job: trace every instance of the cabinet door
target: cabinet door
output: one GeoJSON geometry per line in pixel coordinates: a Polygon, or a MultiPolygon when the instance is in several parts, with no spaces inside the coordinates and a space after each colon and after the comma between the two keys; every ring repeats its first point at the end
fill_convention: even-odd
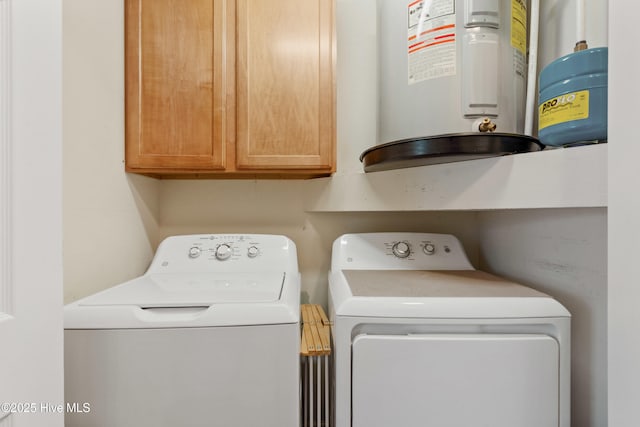
{"type": "Polygon", "coordinates": [[[237,0],[237,160],[237,169],[289,170],[298,169],[333,171],[335,162],[334,89],[334,21],[333,0],[237,0]]]}
{"type": "Polygon", "coordinates": [[[224,169],[225,151],[227,73],[224,64],[224,45],[226,41],[225,0],[125,0],[126,112],[126,167],[131,171],[211,170],[224,169]]]}

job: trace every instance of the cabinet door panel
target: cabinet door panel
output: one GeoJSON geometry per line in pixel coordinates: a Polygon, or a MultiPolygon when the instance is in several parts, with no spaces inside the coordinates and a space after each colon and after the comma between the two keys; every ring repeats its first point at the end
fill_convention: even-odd
{"type": "Polygon", "coordinates": [[[223,61],[224,23],[224,1],[204,0],[126,0],[126,154],[127,168],[196,169],[223,169],[224,157],[226,75],[223,61]]]}
{"type": "Polygon", "coordinates": [[[329,0],[300,1],[296,0],[237,0],[237,168],[242,169],[316,169],[333,170],[334,156],[334,92],[333,69],[334,48],[333,25],[333,2],[329,0]]]}

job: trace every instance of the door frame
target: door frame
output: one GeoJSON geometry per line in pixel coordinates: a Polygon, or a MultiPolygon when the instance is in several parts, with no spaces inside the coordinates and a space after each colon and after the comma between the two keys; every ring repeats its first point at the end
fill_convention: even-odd
{"type": "Polygon", "coordinates": [[[0,407],[0,427],[63,426],[65,409],[63,387],[62,258],[62,0],[0,0],[0,343],[0,402],[13,405],[0,407]]]}

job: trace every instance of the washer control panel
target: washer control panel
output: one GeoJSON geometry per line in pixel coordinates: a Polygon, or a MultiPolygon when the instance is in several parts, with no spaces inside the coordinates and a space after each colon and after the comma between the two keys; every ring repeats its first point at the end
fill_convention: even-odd
{"type": "Polygon", "coordinates": [[[193,259],[202,256],[219,261],[238,260],[242,258],[255,259],[263,255],[263,248],[265,242],[252,236],[226,235],[214,235],[216,236],[200,237],[194,240],[191,247],[188,250],[188,257],[193,259]]]}
{"type": "Polygon", "coordinates": [[[332,258],[332,269],[463,269],[468,269],[472,267],[458,239],[452,235],[429,233],[363,233],[344,235],[334,242],[332,258]]]}
{"type": "Polygon", "coordinates": [[[285,236],[267,235],[215,234],[217,235],[199,235],[173,236],[165,239],[159,247],[151,267],[157,271],[170,272],[175,270],[184,271],[207,271],[212,270],[239,271],[258,268],[283,270],[282,264],[290,264],[294,261],[297,266],[297,258],[295,244],[285,236]]]}

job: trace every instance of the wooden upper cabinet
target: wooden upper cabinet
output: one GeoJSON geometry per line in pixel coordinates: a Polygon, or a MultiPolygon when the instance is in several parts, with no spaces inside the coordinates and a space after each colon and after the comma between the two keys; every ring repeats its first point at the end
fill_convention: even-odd
{"type": "Polygon", "coordinates": [[[125,0],[126,10],[125,27],[126,83],[126,164],[128,169],[197,169],[222,170],[225,165],[225,134],[226,90],[223,42],[226,38],[222,3],[209,0],[125,0]]]}
{"type": "Polygon", "coordinates": [[[327,175],[335,170],[334,0],[125,0],[126,171],[162,176],[198,174],[205,176],[273,175],[297,177],[327,175]]]}
{"type": "Polygon", "coordinates": [[[333,67],[333,2],[322,0],[237,0],[237,166],[242,169],[279,168],[314,168],[330,170],[334,162],[333,141],[334,130],[333,67]]]}

